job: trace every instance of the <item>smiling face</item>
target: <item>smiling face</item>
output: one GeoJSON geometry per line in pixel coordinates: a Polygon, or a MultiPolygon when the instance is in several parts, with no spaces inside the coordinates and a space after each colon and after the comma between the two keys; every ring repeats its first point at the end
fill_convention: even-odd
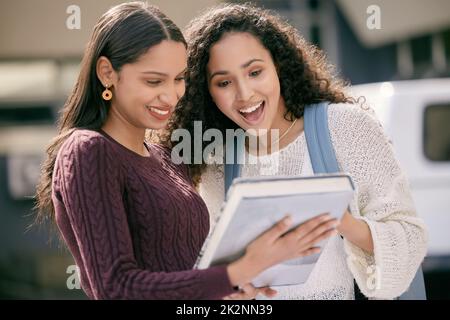
{"type": "Polygon", "coordinates": [[[121,122],[136,128],[149,129],[161,129],[165,127],[179,100],[184,94],[185,90],[184,75],[187,63],[186,49],[183,43],[165,40],[152,47],[135,62],[123,66],[119,73],[112,72],[113,97],[110,110],[109,117],[114,117],[121,122]]]}
{"type": "Polygon", "coordinates": [[[209,91],[217,107],[229,118],[245,130],[252,129],[279,129],[285,121],[283,115],[286,110],[284,102],[280,94],[280,84],[276,68],[270,53],[257,38],[250,34],[241,32],[227,34],[210,48],[210,58],[207,66],[209,91]]]}

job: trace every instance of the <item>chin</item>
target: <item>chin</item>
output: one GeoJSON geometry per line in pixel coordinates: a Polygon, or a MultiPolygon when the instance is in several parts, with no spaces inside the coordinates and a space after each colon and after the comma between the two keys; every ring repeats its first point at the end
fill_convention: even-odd
{"type": "Polygon", "coordinates": [[[168,123],[169,122],[165,122],[163,123],[158,123],[148,124],[146,125],[146,129],[154,130],[158,130],[165,129],[167,127],[168,123]]]}
{"type": "Polygon", "coordinates": [[[249,127],[243,130],[251,130],[256,131],[256,135],[258,136],[262,136],[266,135],[269,130],[267,126],[260,126],[256,127],[249,127]]]}

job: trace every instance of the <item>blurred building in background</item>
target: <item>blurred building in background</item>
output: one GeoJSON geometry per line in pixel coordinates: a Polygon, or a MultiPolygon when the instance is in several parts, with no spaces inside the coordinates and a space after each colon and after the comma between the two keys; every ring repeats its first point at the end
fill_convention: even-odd
{"type": "MultiPolygon", "coordinates": [[[[410,176],[418,211],[430,227],[431,237],[429,254],[424,265],[429,298],[450,298],[450,235],[447,231],[450,227],[450,200],[444,197],[450,193],[450,89],[450,2],[445,0],[259,0],[255,4],[276,11],[294,25],[306,39],[323,49],[342,77],[356,85],[354,93],[366,95],[374,105],[379,116],[393,141],[400,160],[410,176]]],[[[32,222],[33,194],[45,148],[51,138],[55,135],[57,115],[74,83],[83,51],[95,22],[109,7],[125,1],[111,0],[5,0],[0,3],[0,298],[85,298],[81,290],[69,290],[66,282],[72,273],[68,269],[74,262],[64,247],[58,246],[57,238],[52,244],[48,243],[48,229],[26,229],[32,222]],[[79,29],[68,29],[66,22],[72,11],[67,9],[74,4],[80,9],[81,24],[79,29]]],[[[221,2],[217,0],[193,0],[189,1],[155,0],[149,2],[158,6],[182,28],[203,9],[221,2]]]]}

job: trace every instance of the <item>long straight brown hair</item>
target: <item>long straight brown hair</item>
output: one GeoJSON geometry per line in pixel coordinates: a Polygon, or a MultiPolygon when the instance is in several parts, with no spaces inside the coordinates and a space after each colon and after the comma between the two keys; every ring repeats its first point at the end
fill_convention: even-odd
{"type": "Polygon", "coordinates": [[[186,42],[180,29],[157,8],[142,2],[130,2],[113,7],[103,15],[95,26],[85,51],[77,81],[62,110],[58,123],[58,134],[51,142],[46,151],[47,157],[42,167],[41,176],[36,192],[36,223],[47,221],[53,222],[55,217],[51,196],[52,192],[52,177],[57,154],[61,146],[75,129],[86,129],[97,130],[101,128],[107,117],[111,103],[102,99],[103,86],[96,74],[96,65],[100,55],[108,58],[116,72],[120,72],[123,65],[134,62],[151,47],[158,44],[165,39],[183,43],[186,47],[186,42]]]}

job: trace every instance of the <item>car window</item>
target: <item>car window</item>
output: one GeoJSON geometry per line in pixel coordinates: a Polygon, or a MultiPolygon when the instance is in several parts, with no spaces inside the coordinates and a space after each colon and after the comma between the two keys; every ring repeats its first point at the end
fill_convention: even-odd
{"type": "Polygon", "coordinates": [[[446,104],[431,105],[425,108],[424,121],[424,151],[427,158],[433,161],[450,161],[450,102],[446,104]]]}

